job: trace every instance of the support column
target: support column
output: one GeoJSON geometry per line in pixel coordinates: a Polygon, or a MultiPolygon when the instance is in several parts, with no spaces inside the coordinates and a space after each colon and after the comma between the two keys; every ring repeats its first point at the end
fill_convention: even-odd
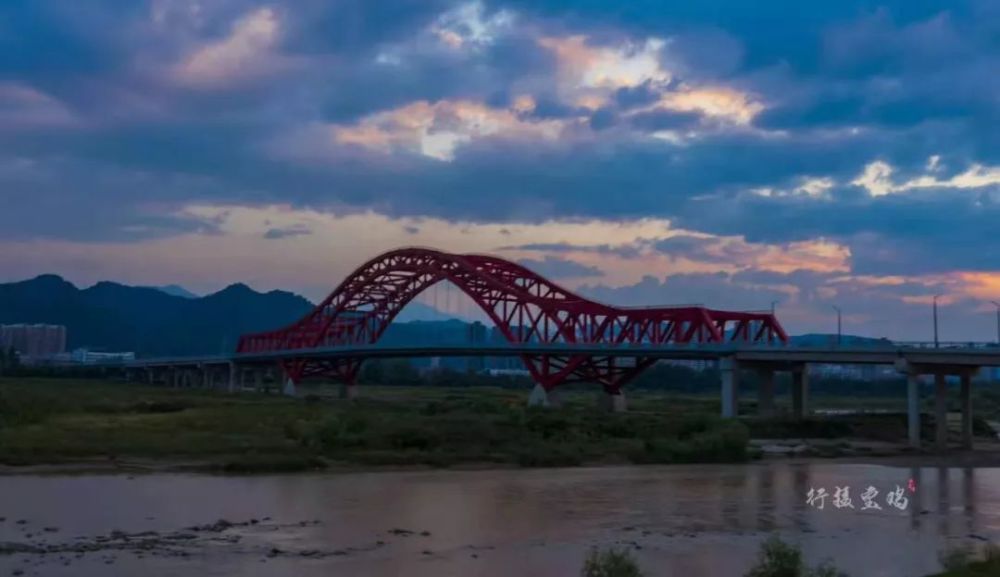
{"type": "Polygon", "coordinates": [[[238,371],[236,363],[230,361],[228,364],[228,369],[229,375],[227,387],[227,393],[233,393],[236,391],[237,383],[237,371],[238,371]]]}
{"type": "Polygon", "coordinates": [[[358,389],[356,383],[342,383],[340,386],[340,398],[346,400],[355,400],[358,396],[358,389]]]}
{"type": "Polygon", "coordinates": [[[209,366],[206,365],[202,367],[202,387],[208,389],[212,389],[212,377],[211,370],[209,366]]]}
{"type": "Polygon", "coordinates": [[[947,387],[946,376],[940,372],[935,375],[935,419],[936,433],[935,437],[937,449],[943,451],[947,449],[947,435],[948,431],[947,414],[947,387]]]}
{"type": "Polygon", "coordinates": [[[792,371],[793,418],[801,420],[808,414],[808,365],[804,364],[792,371]]]}
{"type": "Polygon", "coordinates": [[[774,369],[766,368],[758,370],[760,385],[758,391],[758,415],[764,417],[773,417],[775,412],[774,401],[774,369]]]}
{"type": "Polygon", "coordinates": [[[175,367],[171,367],[170,371],[172,383],[173,388],[180,388],[181,384],[181,379],[182,375],[181,370],[175,367]]]}
{"type": "Polygon", "coordinates": [[[920,432],[921,427],[920,423],[921,419],[920,412],[920,375],[915,372],[909,372],[907,375],[907,402],[908,424],[908,438],[910,446],[914,448],[919,448],[921,444],[920,432]]]}
{"type": "Polygon", "coordinates": [[[555,390],[550,391],[546,389],[540,384],[536,384],[530,394],[528,400],[528,406],[531,407],[557,408],[561,406],[561,400],[558,394],[555,390]]]}
{"type": "Polygon", "coordinates": [[[253,369],[254,387],[255,392],[260,393],[264,392],[264,386],[263,382],[264,374],[264,369],[260,368],[253,369]]]}
{"type": "Polygon", "coordinates": [[[598,402],[598,407],[603,410],[610,412],[619,413],[627,412],[627,402],[623,391],[620,390],[616,392],[603,391],[599,393],[598,402]]]}
{"type": "Polygon", "coordinates": [[[735,418],[738,414],[739,369],[739,364],[734,357],[726,357],[719,360],[719,365],[721,380],[721,416],[724,418],[735,418]]]}
{"type": "Polygon", "coordinates": [[[148,383],[151,384],[155,384],[155,370],[151,368],[149,368],[148,370],[147,368],[147,373],[148,383]]]}
{"type": "Polygon", "coordinates": [[[971,396],[971,375],[968,371],[961,375],[961,397],[962,419],[962,446],[966,449],[973,449],[973,410],[971,396]]]}
{"type": "Polygon", "coordinates": [[[296,383],[291,377],[287,377],[282,392],[283,395],[291,397],[296,397],[296,383]]]}

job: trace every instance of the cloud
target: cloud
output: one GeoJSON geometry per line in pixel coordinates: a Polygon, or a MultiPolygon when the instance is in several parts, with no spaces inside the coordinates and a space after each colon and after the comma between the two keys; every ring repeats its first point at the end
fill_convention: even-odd
{"type": "Polygon", "coordinates": [[[178,82],[195,87],[206,88],[224,87],[265,76],[281,66],[281,59],[274,51],[281,37],[281,23],[276,10],[264,6],[247,13],[239,18],[225,37],[205,44],[191,53],[174,69],[173,74],[178,82]]]}
{"type": "Polygon", "coordinates": [[[284,228],[270,228],[264,233],[263,238],[270,240],[275,240],[299,236],[309,235],[313,233],[308,227],[300,225],[296,225],[284,228]]]}
{"type": "Polygon", "coordinates": [[[0,82],[0,130],[18,130],[72,128],[83,122],[63,103],[57,99],[28,85],[12,82],[0,82]]]}
{"type": "Polygon", "coordinates": [[[517,261],[522,265],[542,275],[552,279],[596,277],[604,276],[603,272],[595,266],[584,265],[568,259],[547,255],[543,260],[527,259],[522,259],[517,261]]]}
{"type": "MultiPolygon", "coordinates": [[[[880,196],[917,189],[963,189],[993,187],[1000,185],[1000,166],[986,166],[974,163],[963,171],[952,175],[945,179],[940,179],[937,175],[929,174],[914,177],[901,183],[892,182],[893,167],[882,161],[875,161],[865,166],[862,174],[850,183],[866,188],[872,196],[880,196]]],[[[940,155],[933,155],[928,158],[927,171],[931,173],[941,170],[940,155]]]]}
{"type": "Polygon", "coordinates": [[[354,126],[332,126],[333,138],[337,143],[362,147],[385,153],[401,150],[419,154],[439,160],[451,161],[458,146],[480,138],[499,137],[517,139],[539,138],[552,140],[558,138],[565,125],[559,121],[522,119],[518,112],[533,108],[531,101],[515,101],[519,109],[495,109],[476,102],[462,101],[417,102],[395,110],[379,113],[363,119],[354,126]]]}
{"type": "MultiPolygon", "coordinates": [[[[961,0],[944,9],[935,3],[855,0],[816,5],[786,0],[764,4],[713,0],[684,4],[499,0],[202,2],[191,0],[57,2],[53,0],[14,0],[0,4],[0,251],[15,270],[81,267],[61,255],[76,255],[96,271],[128,271],[165,255],[210,253],[240,264],[224,270],[230,282],[249,276],[281,286],[279,277],[261,277],[273,259],[292,259],[282,278],[291,278],[300,258],[316,268],[330,246],[361,237],[342,258],[415,242],[490,252],[541,263],[555,257],[605,273],[599,280],[607,290],[629,287],[656,270],[654,295],[682,298],[700,291],[743,306],[764,307],[774,291],[786,295],[789,320],[806,328],[823,326],[833,297],[871,330],[880,311],[921,316],[926,287],[955,295],[948,305],[976,333],[981,327],[975,312],[995,289],[1000,256],[990,250],[1000,216],[1000,132],[994,129],[1000,86],[996,8],[981,0],[961,0]],[[285,254],[291,241],[303,256],[285,254]]],[[[177,267],[188,279],[148,279],[153,285],[223,276],[222,270],[177,267]]],[[[595,277],[565,277],[569,285],[595,277]]]]}
{"type": "Polygon", "coordinates": [[[431,32],[442,42],[451,48],[458,50],[466,48],[474,49],[491,44],[502,34],[514,24],[514,17],[510,12],[501,9],[490,15],[485,14],[484,4],[477,1],[471,1],[457,6],[440,15],[431,27],[431,32]]]}

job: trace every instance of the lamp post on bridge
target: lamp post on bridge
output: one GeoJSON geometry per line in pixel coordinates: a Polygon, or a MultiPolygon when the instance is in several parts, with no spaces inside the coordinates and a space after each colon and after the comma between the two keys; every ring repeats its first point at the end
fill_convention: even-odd
{"type": "Polygon", "coordinates": [[[997,309],[996,313],[997,327],[997,344],[1000,345],[1000,302],[996,301],[990,301],[995,305],[997,309]]]}
{"type": "Polygon", "coordinates": [[[835,305],[831,305],[837,314],[837,345],[840,346],[842,338],[842,312],[840,308],[835,305]]]}
{"type": "MultiPolygon", "coordinates": [[[[780,302],[776,300],[772,300],[770,306],[771,315],[774,316],[775,312],[776,305],[780,302]]],[[[1000,305],[997,306],[1000,307],[1000,305]]]]}
{"type": "Polygon", "coordinates": [[[938,294],[933,297],[932,301],[933,305],[933,319],[934,341],[934,348],[939,348],[938,329],[938,314],[937,299],[943,295],[938,294]]]}

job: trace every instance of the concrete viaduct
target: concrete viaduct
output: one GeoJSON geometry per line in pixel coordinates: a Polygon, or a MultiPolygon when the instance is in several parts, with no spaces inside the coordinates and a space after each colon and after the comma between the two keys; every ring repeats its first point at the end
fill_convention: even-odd
{"type": "MultiPolygon", "coordinates": [[[[947,441],[948,376],[959,378],[962,413],[962,446],[972,446],[972,378],[982,367],[1000,367],[1000,346],[971,346],[940,348],[896,346],[882,348],[802,347],[786,346],[774,347],[702,344],[666,346],[627,346],[536,344],[390,347],[376,344],[368,345],[195,357],[149,359],[120,364],[93,365],[97,367],[124,371],[126,378],[183,387],[224,388],[233,392],[250,387],[260,391],[271,382],[291,396],[295,394],[295,384],[280,371],[279,362],[290,357],[310,359],[448,357],[496,357],[571,353],[620,359],[623,364],[638,358],[661,360],[708,360],[717,362],[721,378],[721,415],[728,418],[737,417],[740,376],[752,371],[759,375],[758,410],[762,416],[774,415],[774,373],[787,372],[791,374],[792,413],[794,418],[804,418],[809,412],[809,364],[847,364],[892,365],[907,378],[908,435],[911,446],[920,447],[920,378],[933,375],[936,448],[945,448],[947,441]]],[[[537,386],[530,397],[534,404],[550,406],[559,404],[554,392],[537,386]]],[[[625,410],[624,396],[620,391],[606,405],[614,410],[625,410]]],[[[343,396],[352,397],[356,394],[356,385],[342,387],[343,396]]]]}

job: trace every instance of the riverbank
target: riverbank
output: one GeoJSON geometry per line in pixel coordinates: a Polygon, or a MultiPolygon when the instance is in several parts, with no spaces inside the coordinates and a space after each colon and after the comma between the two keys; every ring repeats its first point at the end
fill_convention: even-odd
{"type": "Polygon", "coordinates": [[[978,451],[937,457],[912,453],[905,445],[905,423],[901,415],[888,414],[829,417],[803,422],[746,418],[742,422],[719,420],[717,398],[631,392],[629,414],[609,414],[596,409],[592,391],[568,392],[564,409],[554,411],[525,408],[523,391],[484,387],[466,388],[366,387],[363,398],[351,401],[326,398],[324,388],[308,389],[299,400],[251,393],[232,394],[190,389],[183,390],[123,383],[58,379],[0,379],[0,474],[25,473],[113,472],[130,473],[181,471],[234,473],[289,472],[324,469],[344,472],[448,467],[466,469],[598,465],[743,462],[755,458],[838,458],[855,461],[937,459],[954,466],[999,466],[1000,452],[986,430],[978,451]]]}
{"type": "Polygon", "coordinates": [[[130,463],[155,463],[159,466],[233,473],[298,471],[331,467],[473,466],[568,466],[586,464],[737,462],[748,460],[748,431],[742,424],[717,418],[699,400],[620,415],[604,414],[581,399],[570,399],[565,410],[551,411],[525,408],[523,392],[491,388],[367,388],[363,399],[348,401],[322,399],[312,393],[298,399],[252,394],[233,394],[92,381],[27,379],[0,381],[0,463],[9,467],[78,464],[127,468],[130,463]]]}

